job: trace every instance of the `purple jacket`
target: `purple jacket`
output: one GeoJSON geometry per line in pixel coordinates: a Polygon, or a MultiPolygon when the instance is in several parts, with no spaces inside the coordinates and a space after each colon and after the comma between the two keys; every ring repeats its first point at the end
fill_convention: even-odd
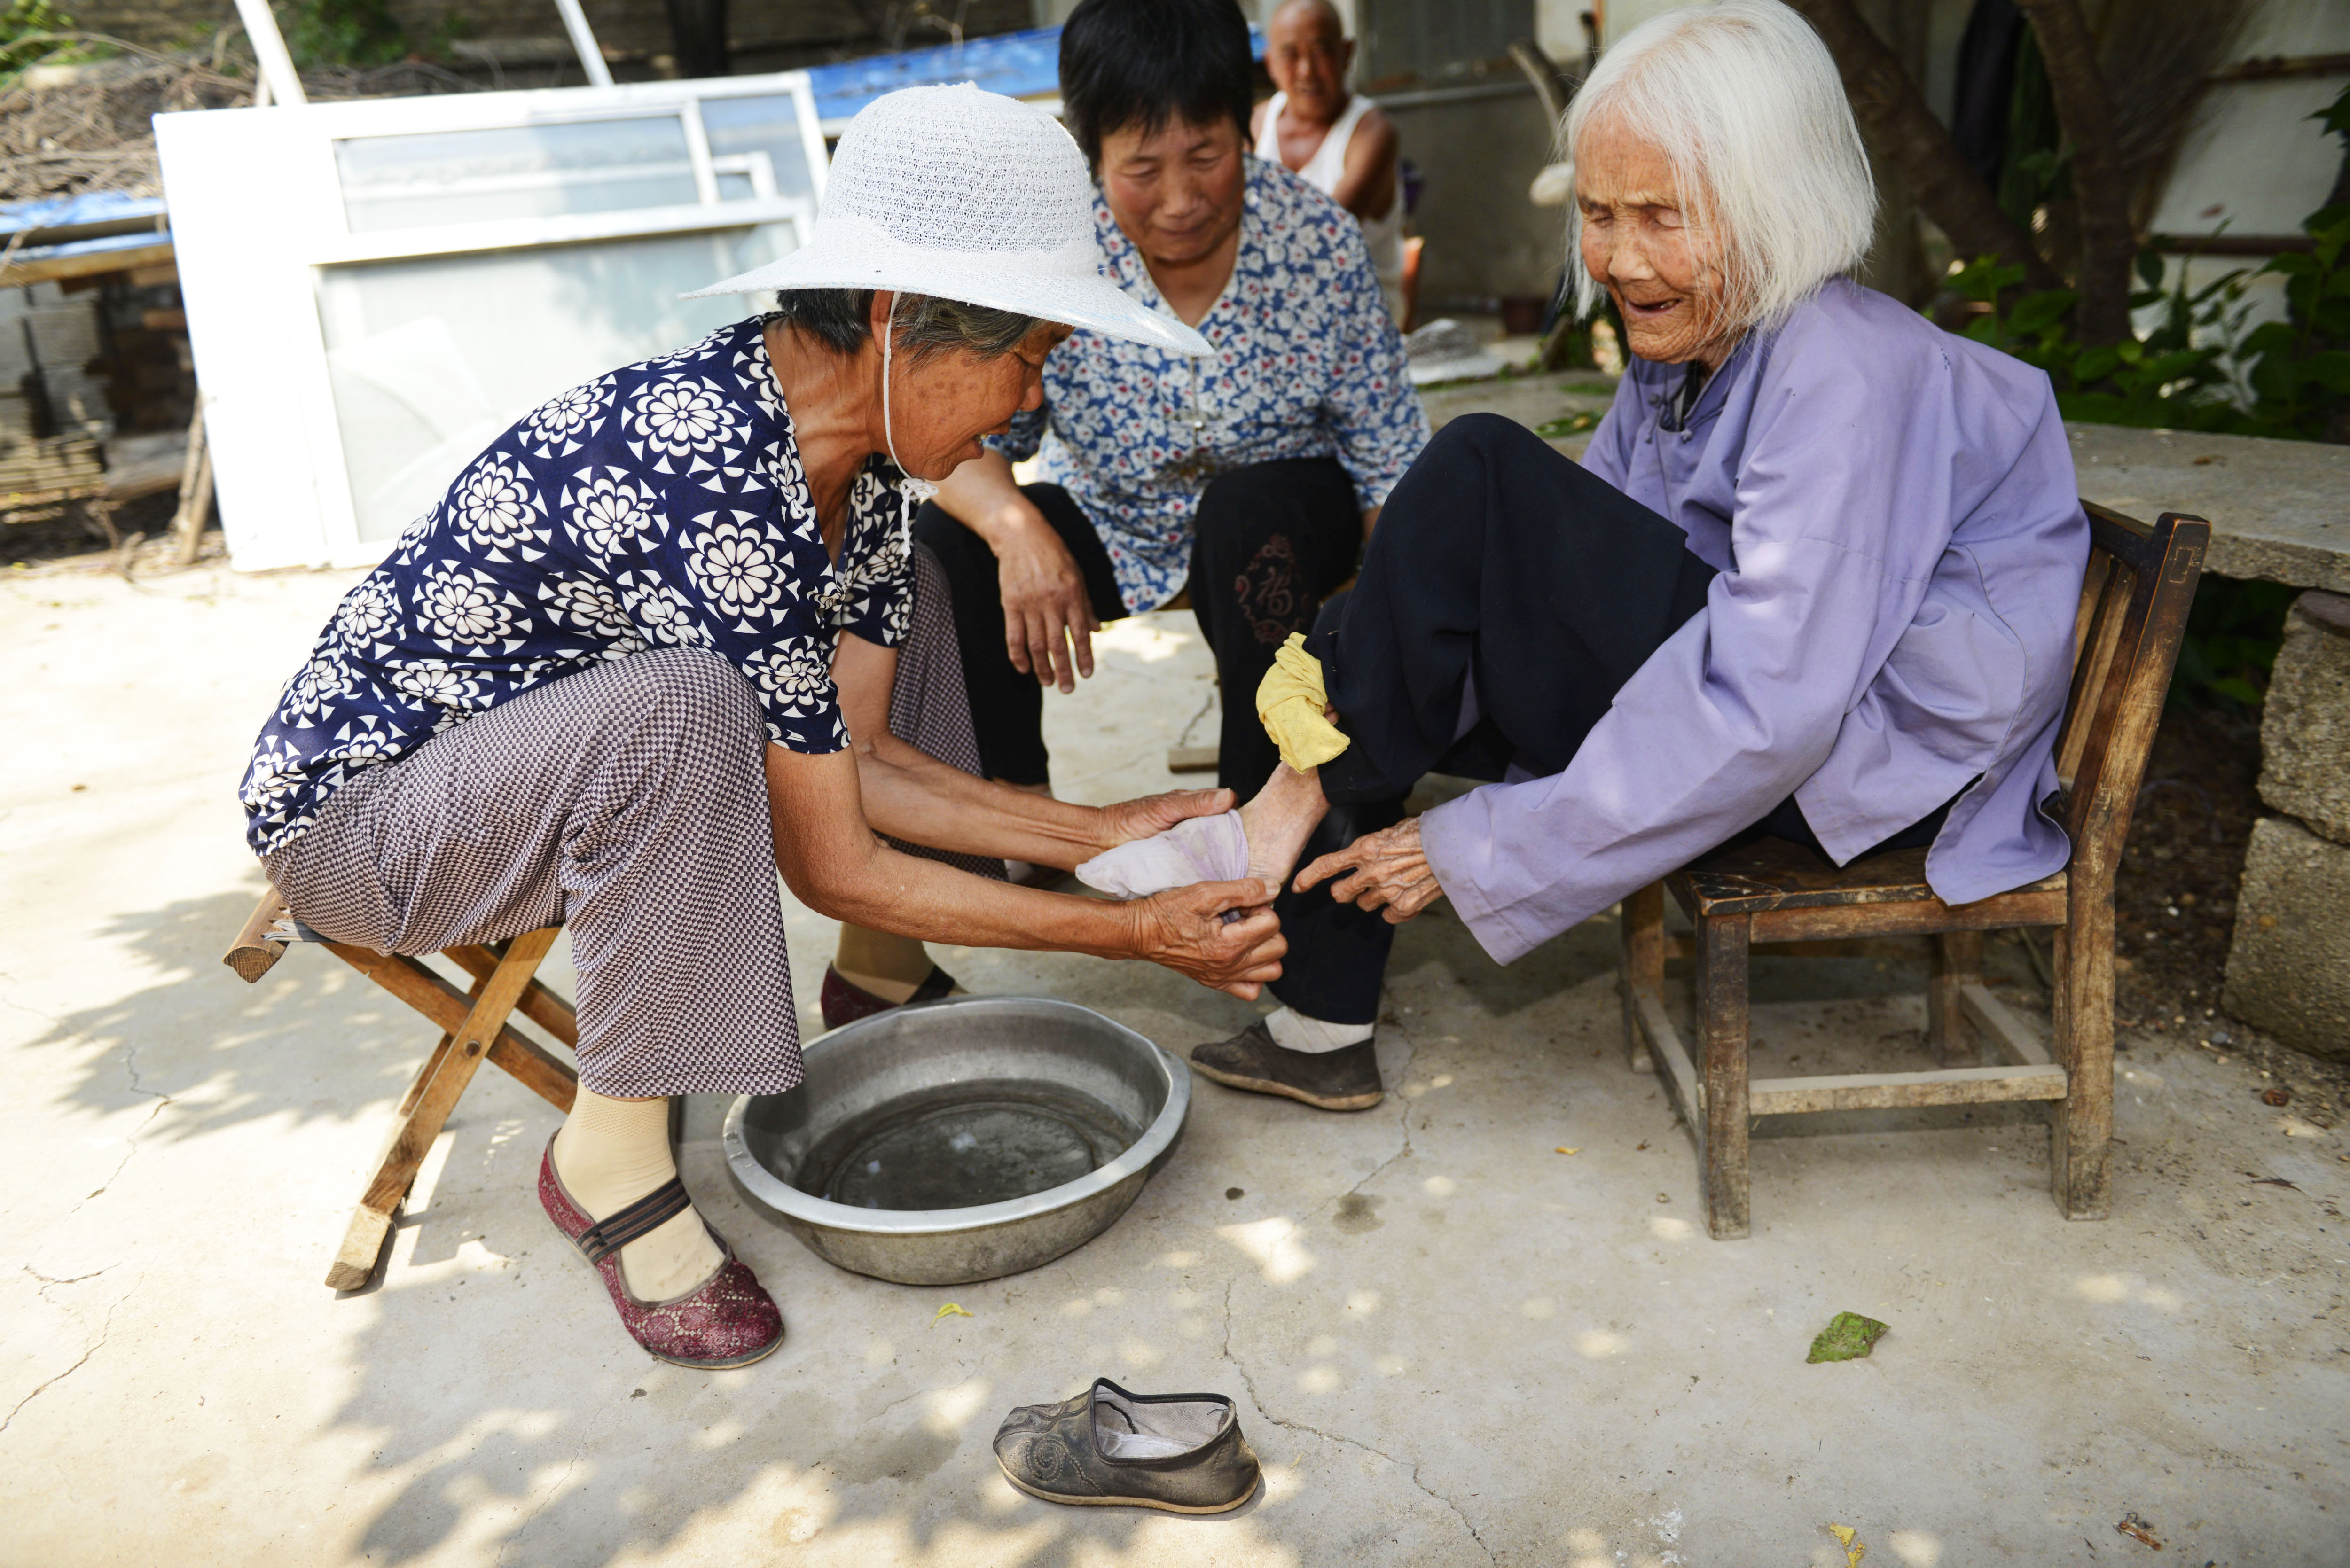
{"type": "Polygon", "coordinates": [[[2089,543],[2069,449],[2046,376],[2007,355],[1945,333],[1896,301],[1840,278],[1830,281],[1773,335],[1748,337],[1706,387],[1684,433],[1657,428],[1683,368],[1635,360],[1583,459],[1586,468],[1684,529],[1689,550],[1719,570],[1706,605],[1636,672],[1563,774],[1485,786],[1425,815],[1425,854],[1443,889],[1488,952],[1504,963],[1721,844],[1793,794],[1816,836],[1840,864],[1925,815],[1979,777],[1953,806],[1926,860],[1929,882],[1946,902],[1966,903],[2049,875],[2066,863],[2068,841],[2039,805],[2057,788],[2052,753],[2069,680],[2074,619],[2089,543]]]}

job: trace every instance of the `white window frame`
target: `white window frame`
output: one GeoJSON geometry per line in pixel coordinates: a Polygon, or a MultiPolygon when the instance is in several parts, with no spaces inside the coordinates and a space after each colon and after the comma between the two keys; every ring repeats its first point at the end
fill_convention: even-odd
{"type": "Polygon", "coordinates": [[[360,540],[332,392],[317,301],[320,269],[348,265],[791,224],[804,244],[827,176],[825,143],[807,76],[791,72],[715,79],[423,97],[157,115],[154,122],[223,518],[233,562],[241,569],[373,564],[391,542],[360,540]],[[639,117],[681,119],[699,202],[692,204],[352,233],[335,153],[337,141],[449,131],[509,129],[639,117]],[[791,96],[808,168],[809,196],[778,196],[764,159],[712,155],[700,106],[722,99],[791,96]],[[754,190],[749,199],[720,200],[720,174],[748,175],[754,190]]]}

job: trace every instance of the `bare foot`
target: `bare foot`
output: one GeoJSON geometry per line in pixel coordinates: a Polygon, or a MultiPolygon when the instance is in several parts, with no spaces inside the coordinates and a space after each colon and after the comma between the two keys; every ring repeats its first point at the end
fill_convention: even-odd
{"type": "Polygon", "coordinates": [[[1248,843],[1248,874],[1278,888],[1284,885],[1307,840],[1328,809],[1315,772],[1300,774],[1281,763],[1258,795],[1239,809],[1248,843]]]}

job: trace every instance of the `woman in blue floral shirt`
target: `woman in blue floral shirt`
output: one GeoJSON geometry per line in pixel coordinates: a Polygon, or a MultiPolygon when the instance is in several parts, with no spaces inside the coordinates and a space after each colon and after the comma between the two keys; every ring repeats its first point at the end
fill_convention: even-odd
{"type": "Polygon", "coordinates": [[[778,311],[557,396],[492,443],[341,604],[266,722],[240,787],[251,843],[296,917],[334,940],[417,955],[565,924],[577,971],[579,1096],[539,1168],[543,1207],[601,1275],[628,1331],[656,1357],[694,1366],[738,1366],[772,1352],[784,1333],[775,1302],[691,1210],[667,1143],[669,1096],[788,1091],[803,1077],[776,873],[815,910],[910,939],[1149,958],[1245,996],[1276,971],[1281,941],[1270,913],[1222,919],[1271,896],[1257,880],[1210,885],[1123,907],[1004,885],[1003,857],[1071,866],[1099,849],[1230,803],[1222,792],[1191,792],[1097,809],[1048,801],[979,779],[936,565],[907,542],[908,501],[1036,400],[1040,363],[1073,323],[1201,349],[1179,327],[1134,308],[1093,275],[1082,155],[1041,111],[967,87],[900,91],[868,106],[846,131],[810,243],[780,262],[708,291],[781,290],[778,311]],[[931,205],[984,201],[964,252],[937,252],[931,205]],[[885,832],[938,851],[909,855],[885,832]]]}
{"type": "MultiPolygon", "coordinates": [[[[1066,121],[1095,170],[1093,216],[1105,275],[1133,301],[1196,327],[1215,351],[1210,360],[1082,329],[1052,351],[1044,372],[1045,401],[948,481],[916,524],[947,572],[983,767],[988,777],[1038,789],[1049,782],[1040,722],[1044,684],[1069,692],[1093,670],[1089,637],[1101,622],[1163,607],[1185,594],[1215,657],[1224,699],[1218,782],[1253,798],[1279,760],[1248,701],[1286,637],[1309,628],[1323,600],[1353,575],[1379,508],[1430,435],[1355,218],[1287,170],[1247,155],[1254,77],[1246,25],[1232,0],[1084,0],[1063,31],[1059,72],[1066,121]],[[1042,451],[1042,482],[1018,486],[1010,464],[1042,451]]],[[[1301,995],[1270,1023],[1282,1039],[1326,1048],[1369,1037],[1372,1018],[1316,1016],[1349,1010],[1301,995]]],[[[1280,906],[1293,943],[1379,922],[1318,892],[1305,921],[1290,892],[1280,906]]],[[[1319,848],[1336,849],[1366,821],[1333,820],[1319,848]]]]}

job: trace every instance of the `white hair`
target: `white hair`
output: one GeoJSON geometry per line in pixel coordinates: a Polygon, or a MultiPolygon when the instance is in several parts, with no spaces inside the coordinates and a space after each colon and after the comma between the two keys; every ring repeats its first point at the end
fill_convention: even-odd
{"type": "MultiPolygon", "coordinates": [[[[1747,328],[1772,329],[1829,278],[1857,267],[1871,244],[1877,200],[1866,155],[1834,60],[1807,21],[1777,0],[1721,0],[1656,16],[1608,49],[1576,94],[1565,120],[1561,140],[1573,159],[1586,132],[1603,123],[1655,144],[1670,163],[1691,235],[1711,244],[1729,317],[1747,328]]],[[[1567,247],[1579,310],[1587,316],[1599,306],[1606,290],[1580,262],[1581,208],[1571,204],[1567,247]]]]}

